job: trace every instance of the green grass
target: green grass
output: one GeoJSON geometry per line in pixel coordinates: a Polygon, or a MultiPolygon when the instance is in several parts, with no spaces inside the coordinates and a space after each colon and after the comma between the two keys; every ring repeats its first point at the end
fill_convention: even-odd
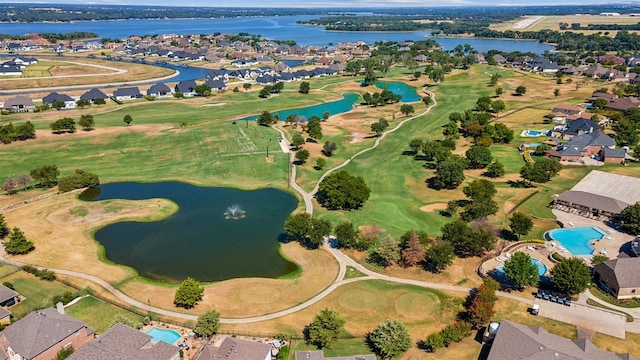
{"type": "Polygon", "coordinates": [[[74,288],[68,286],[56,281],[47,281],[41,280],[30,274],[21,271],[4,277],[0,281],[3,282],[7,281],[12,283],[15,287],[15,291],[26,298],[22,302],[14,306],[10,309],[14,316],[20,318],[32,311],[49,307],[54,307],[53,298],[57,295],[61,295],[66,292],[77,292],[74,288]]]}
{"type": "Polygon", "coordinates": [[[345,279],[347,279],[361,277],[367,276],[367,275],[358,270],[351,266],[347,266],[346,268],[346,272],[344,278],[345,279]]]}
{"type": "Polygon", "coordinates": [[[0,263],[0,280],[3,282],[8,280],[4,280],[4,277],[9,276],[7,275],[15,273],[22,270],[18,269],[20,268],[14,266],[2,263],[0,263]]]}
{"type": "MultiPolygon", "coordinates": [[[[329,348],[323,349],[325,357],[348,356],[370,354],[372,353],[362,337],[356,337],[354,338],[344,338],[338,339],[336,343],[329,348]]],[[[295,359],[295,351],[319,350],[314,346],[309,344],[302,340],[292,340],[291,349],[289,355],[289,359],[295,359]]]]}
{"type": "Polygon", "coordinates": [[[69,210],[71,214],[72,215],[76,217],[84,217],[88,214],[88,210],[86,207],[82,206],[77,206],[69,210]]]}
{"type": "Polygon", "coordinates": [[[96,329],[96,333],[101,334],[109,328],[116,315],[120,314],[136,322],[142,322],[142,317],[136,314],[90,296],[80,300],[66,309],[66,313],[85,322],[89,326],[96,329]]]}
{"type": "Polygon", "coordinates": [[[614,298],[608,293],[607,293],[602,290],[597,286],[592,286],[588,289],[594,296],[603,301],[607,303],[621,307],[628,308],[640,308],[640,301],[636,298],[630,299],[618,300],[614,298]]]}

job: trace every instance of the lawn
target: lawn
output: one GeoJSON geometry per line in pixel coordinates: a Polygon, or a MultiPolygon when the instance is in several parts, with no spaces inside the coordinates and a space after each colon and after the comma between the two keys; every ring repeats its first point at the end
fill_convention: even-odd
{"type": "Polygon", "coordinates": [[[592,339],[595,345],[605,350],[617,353],[630,353],[637,358],[640,358],[640,334],[626,332],[626,339],[621,339],[600,333],[595,334],[592,339]]]}
{"type": "Polygon", "coordinates": [[[136,314],[116,306],[103,301],[91,296],[83,298],[76,303],[66,308],[66,313],[85,322],[89,326],[95,329],[97,334],[101,334],[109,328],[116,315],[121,315],[134,321],[135,322],[142,322],[142,317],[136,314]]]}
{"type": "Polygon", "coordinates": [[[47,281],[41,280],[30,274],[20,271],[1,278],[0,282],[9,282],[13,284],[16,292],[25,298],[22,302],[10,308],[10,310],[16,318],[21,318],[30,312],[39,309],[54,307],[53,298],[57,295],[61,295],[68,291],[73,293],[77,290],[68,286],[56,281],[47,281]]]}

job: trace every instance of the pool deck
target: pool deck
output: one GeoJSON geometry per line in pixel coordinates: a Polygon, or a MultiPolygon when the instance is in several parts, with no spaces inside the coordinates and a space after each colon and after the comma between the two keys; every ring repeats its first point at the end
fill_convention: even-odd
{"type": "Polygon", "coordinates": [[[612,259],[619,257],[619,251],[622,245],[634,239],[633,236],[623,233],[618,229],[613,228],[601,221],[590,219],[577,215],[553,209],[553,213],[564,228],[591,227],[596,227],[603,230],[608,234],[600,241],[595,241],[593,245],[595,249],[592,255],[605,255],[612,259]]]}

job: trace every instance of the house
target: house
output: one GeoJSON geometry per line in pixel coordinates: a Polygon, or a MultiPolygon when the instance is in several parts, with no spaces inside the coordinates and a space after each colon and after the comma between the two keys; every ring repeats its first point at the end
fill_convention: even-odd
{"type": "Polygon", "coordinates": [[[147,95],[150,96],[158,98],[167,97],[171,96],[172,93],[171,90],[166,84],[162,83],[158,83],[153,85],[147,90],[147,95]]]}
{"type": "Polygon", "coordinates": [[[217,346],[209,343],[205,345],[201,352],[193,360],[215,360],[223,358],[226,360],[271,360],[272,355],[271,352],[272,346],[264,343],[229,337],[227,337],[217,346]]]}
{"type": "Polygon", "coordinates": [[[204,84],[210,88],[212,90],[222,91],[227,89],[227,87],[224,81],[220,79],[208,79],[210,80],[206,80],[204,84]]]}
{"type": "Polygon", "coordinates": [[[574,136],[586,134],[591,133],[596,130],[599,130],[599,127],[593,120],[581,118],[577,119],[569,122],[567,126],[559,130],[554,129],[554,136],[560,137],[565,140],[571,140],[574,136]]]}
{"type": "Polygon", "coordinates": [[[640,107],[640,99],[631,97],[626,97],[624,98],[615,98],[609,101],[606,107],[612,110],[623,112],[631,108],[635,108],[640,107]]]}
{"type": "MultiPolygon", "coordinates": [[[[569,161],[573,162],[578,161],[583,157],[588,157],[603,156],[603,153],[608,151],[610,159],[619,156],[619,151],[615,151],[615,147],[616,143],[614,139],[603,133],[598,130],[589,133],[573,136],[570,141],[561,145],[558,149],[545,152],[551,157],[559,157],[561,161],[569,161]]],[[[619,163],[623,162],[624,158],[619,163]]],[[[613,162],[617,161],[609,161],[613,162]]]]}
{"type": "Polygon", "coordinates": [[[32,111],[36,108],[32,100],[24,96],[19,95],[8,99],[4,103],[3,108],[5,111],[24,112],[32,111]]]}
{"type": "Polygon", "coordinates": [[[635,257],[629,258],[619,258],[606,261],[596,265],[594,268],[594,276],[596,281],[600,286],[614,295],[618,299],[627,299],[640,296],[640,277],[637,276],[637,272],[640,265],[640,258],[635,257]]]}
{"type": "Polygon", "coordinates": [[[71,360],[123,360],[127,359],[146,360],[177,360],[180,358],[179,353],[179,348],[162,341],[154,343],[151,336],[147,334],[122,324],[116,324],[104,333],[92,341],[87,343],[66,359],[71,360]]]}
{"type": "Polygon", "coordinates": [[[507,61],[507,59],[503,56],[500,54],[496,54],[491,58],[498,64],[505,64],[507,61]]]}
{"type": "Polygon", "coordinates": [[[20,302],[20,297],[18,293],[4,285],[0,285],[0,306],[3,307],[9,307],[15,305],[15,304],[20,302]]]}
{"type": "Polygon", "coordinates": [[[576,105],[564,104],[560,105],[556,105],[552,110],[553,113],[563,113],[567,115],[579,115],[583,113],[584,109],[583,108],[576,105]]]}
{"type": "Polygon", "coordinates": [[[626,153],[625,149],[621,148],[613,149],[604,147],[601,151],[600,156],[603,162],[608,163],[615,163],[620,164],[624,163],[626,157],[626,153]]]}
{"type": "Polygon", "coordinates": [[[376,356],[374,354],[358,355],[349,356],[329,357],[325,357],[322,350],[312,350],[310,351],[299,351],[295,353],[295,359],[298,360],[376,360],[376,356]]]}
{"type": "Polygon", "coordinates": [[[124,100],[130,100],[140,98],[142,97],[142,95],[137,87],[128,87],[126,88],[120,88],[116,89],[113,93],[113,95],[116,99],[121,101],[124,100]]]}
{"type": "Polygon", "coordinates": [[[72,109],[76,107],[76,104],[73,98],[68,95],[55,92],[51,92],[51,93],[45,96],[42,100],[43,104],[53,107],[53,103],[59,102],[64,103],[64,106],[59,109],[72,109]]]}
{"type": "Polygon", "coordinates": [[[93,88],[91,89],[80,96],[80,99],[88,100],[94,103],[96,99],[101,98],[105,100],[106,101],[109,97],[97,88],[93,88]]]}
{"type": "Polygon", "coordinates": [[[256,79],[256,83],[260,84],[261,85],[271,85],[275,84],[276,80],[274,76],[268,75],[262,75],[264,76],[260,76],[256,79]]]}
{"type": "Polygon", "coordinates": [[[4,64],[0,64],[0,76],[21,76],[23,73],[21,68],[19,65],[15,65],[6,63],[4,64]]]}
{"type": "Polygon", "coordinates": [[[174,92],[178,92],[182,93],[185,97],[188,97],[195,96],[195,90],[196,84],[195,80],[184,80],[186,81],[182,81],[175,85],[174,90],[174,92]]]}
{"type": "Polygon", "coordinates": [[[540,327],[527,326],[506,320],[502,320],[499,325],[486,360],[523,360],[546,359],[577,360],[635,360],[636,358],[629,354],[620,355],[599,349],[588,339],[571,340],[550,333],[540,327]]]}
{"type": "Polygon", "coordinates": [[[528,67],[535,71],[540,71],[544,73],[557,72],[560,68],[558,64],[544,57],[539,57],[526,63],[528,67]]]}
{"type": "Polygon", "coordinates": [[[49,308],[32,312],[8,327],[0,333],[0,354],[9,359],[30,360],[52,360],[60,349],[71,346],[75,349],[79,349],[85,344],[94,339],[94,330],[88,327],[84,322],[65,314],[61,302],[57,309],[49,308]]]}

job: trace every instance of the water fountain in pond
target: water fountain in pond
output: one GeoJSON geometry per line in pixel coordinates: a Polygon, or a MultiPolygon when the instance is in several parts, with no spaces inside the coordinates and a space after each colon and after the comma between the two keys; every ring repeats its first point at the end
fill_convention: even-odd
{"type": "Polygon", "coordinates": [[[224,213],[226,219],[238,220],[239,219],[244,218],[246,213],[240,206],[240,205],[235,204],[230,206],[229,206],[224,213]]]}

